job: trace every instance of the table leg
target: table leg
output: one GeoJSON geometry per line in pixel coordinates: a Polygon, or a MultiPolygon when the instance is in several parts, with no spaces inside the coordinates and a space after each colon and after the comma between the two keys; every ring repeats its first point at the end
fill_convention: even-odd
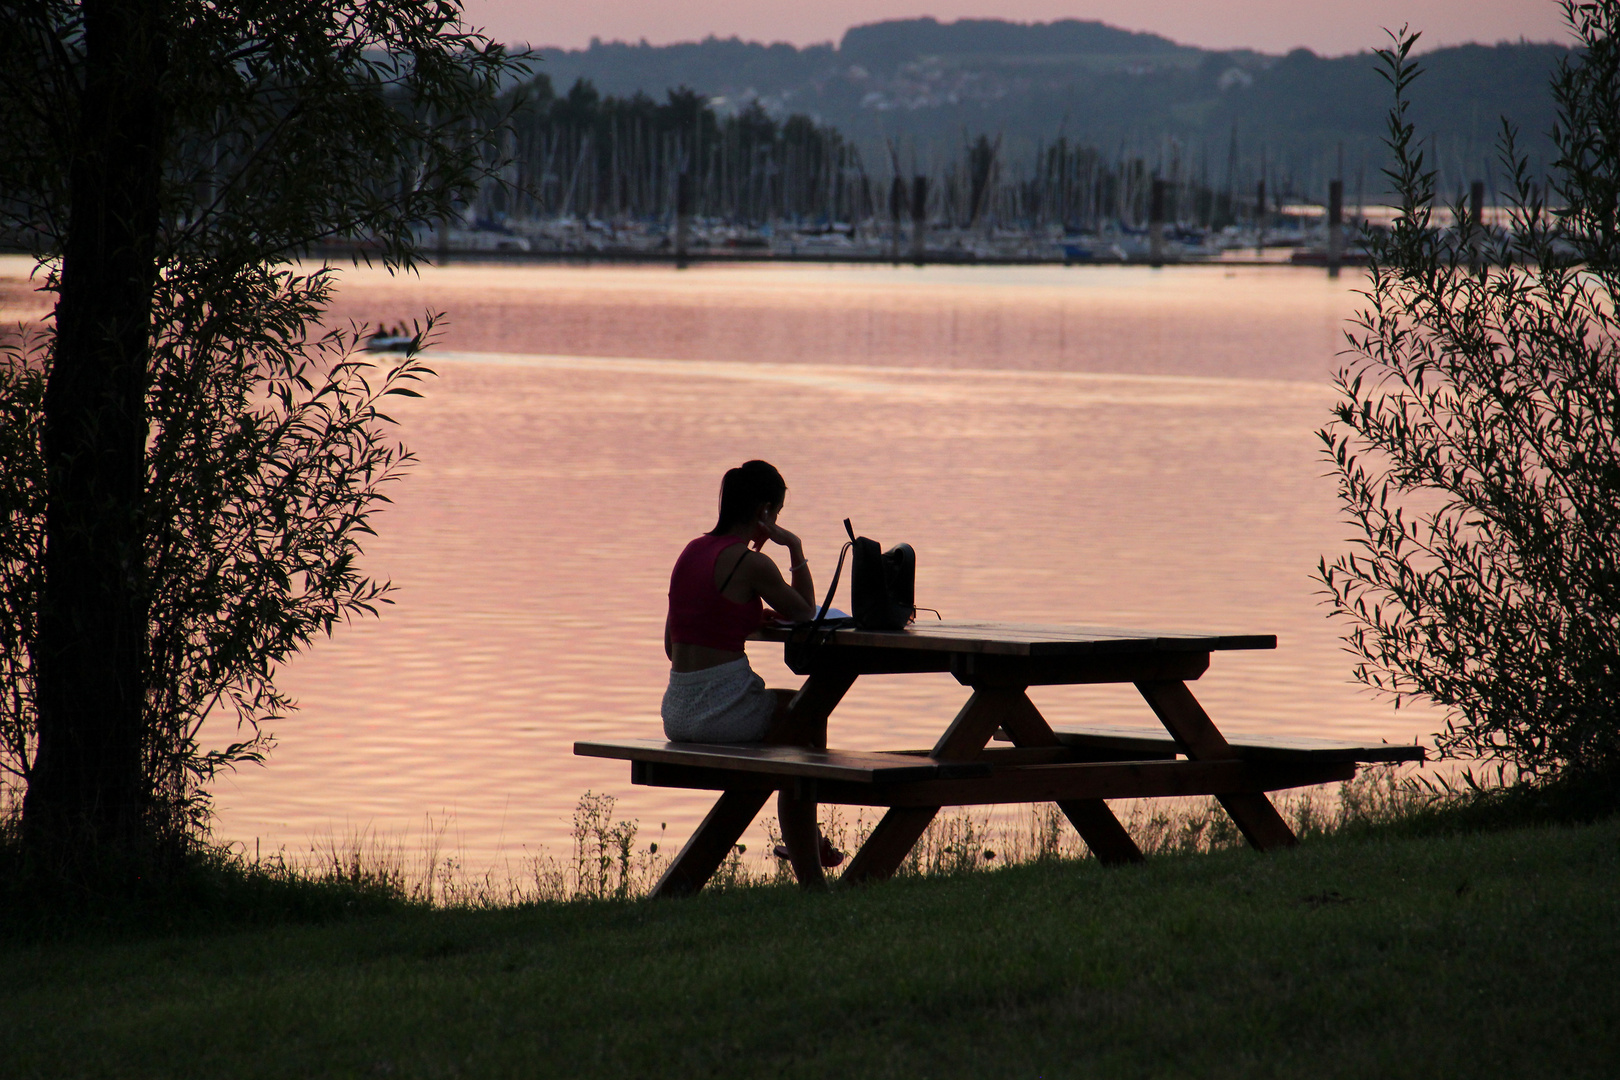
{"type": "Polygon", "coordinates": [[[894,807],[889,809],[849,864],[840,879],[840,883],[857,884],[885,880],[896,872],[937,813],[939,807],[894,807]]]}
{"type": "MultiPolygon", "coordinates": [[[[940,808],[936,807],[892,807],[886,813],[841,877],[840,881],[855,884],[887,879],[897,871],[940,808]]],[[[980,752],[1008,716],[1020,710],[1018,699],[1027,700],[1022,691],[1003,688],[977,687],[929,754],[936,760],[970,760],[980,752]]]]}
{"type": "Polygon", "coordinates": [[[1058,800],[1057,805],[1080,835],[1100,863],[1110,866],[1125,865],[1144,862],[1146,857],[1103,799],[1058,800]]]}
{"type": "MultiPolygon", "coordinates": [[[[1058,806],[1100,862],[1106,865],[1118,865],[1144,862],[1144,855],[1103,799],[1075,799],[1058,801],[1058,806]]],[[[1057,746],[1061,742],[1025,691],[1020,690],[1015,698],[1008,701],[1001,723],[1015,746],[1057,746]]]]}
{"type": "MultiPolygon", "coordinates": [[[[1234,756],[1229,745],[1184,682],[1166,680],[1138,682],[1136,686],[1168,731],[1176,738],[1191,760],[1228,760],[1234,756]]],[[[1264,793],[1255,792],[1215,796],[1251,845],[1261,851],[1297,845],[1297,838],[1264,793]]]]}
{"type": "Polygon", "coordinates": [[[714,874],[769,797],[769,791],[725,791],[661,878],[652,893],[653,897],[677,897],[697,893],[714,874]]]}
{"type": "MultiPolygon", "coordinates": [[[[827,745],[827,727],[830,714],[857,678],[854,672],[837,669],[812,673],[789,703],[782,721],[766,740],[768,744],[805,746],[824,749],[827,745]]],[[[816,824],[817,805],[814,799],[799,798],[798,793],[784,787],[777,802],[779,823],[796,877],[802,888],[810,890],[826,889],[826,881],[820,862],[820,834],[816,824]]]]}

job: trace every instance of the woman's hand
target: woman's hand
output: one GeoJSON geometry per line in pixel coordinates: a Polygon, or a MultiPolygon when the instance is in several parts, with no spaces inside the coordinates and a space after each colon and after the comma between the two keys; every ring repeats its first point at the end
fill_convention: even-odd
{"type": "Polygon", "coordinates": [[[802,560],[802,542],[795,534],[783,528],[772,517],[761,517],[759,521],[759,528],[756,532],[755,541],[755,550],[761,550],[767,540],[786,547],[792,557],[793,563],[802,560]]]}

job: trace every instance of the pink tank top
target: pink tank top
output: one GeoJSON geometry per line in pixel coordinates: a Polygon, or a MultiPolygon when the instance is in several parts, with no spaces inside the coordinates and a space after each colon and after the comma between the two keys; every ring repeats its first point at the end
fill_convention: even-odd
{"type": "Polygon", "coordinates": [[[714,575],[717,558],[725,550],[744,541],[736,536],[704,534],[690,542],[679,557],[672,572],[669,593],[669,624],[672,641],[735,652],[743,651],[745,638],[763,625],[763,603],[758,596],[743,604],[726,599],[717,588],[714,575]]]}

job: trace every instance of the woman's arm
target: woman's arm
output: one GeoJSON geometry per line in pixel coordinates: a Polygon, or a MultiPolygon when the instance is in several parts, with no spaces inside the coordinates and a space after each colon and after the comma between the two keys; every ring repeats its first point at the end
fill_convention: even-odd
{"type": "Polygon", "coordinates": [[[814,614],[817,604],[812,576],[799,537],[770,520],[761,520],[764,538],[787,548],[790,565],[791,585],[783,581],[780,571],[771,559],[756,560],[756,568],[760,576],[752,583],[756,591],[780,614],[797,621],[810,618],[814,614]]]}
{"type": "Polygon", "coordinates": [[[766,604],[782,617],[796,622],[811,619],[816,609],[814,601],[806,598],[812,595],[808,566],[802,566],[795,571],[792,585],[783,579],[781,572],[773,560],[755,553],[748,557],[749,586],[762,597],[766,604]]]}

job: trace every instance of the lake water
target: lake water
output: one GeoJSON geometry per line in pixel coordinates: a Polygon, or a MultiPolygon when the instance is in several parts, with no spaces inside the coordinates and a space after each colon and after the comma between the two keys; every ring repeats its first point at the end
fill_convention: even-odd
{"type": "MultiPolygon", "coordinates": [[[[621,814],[678,843],[702,815],[712,795],[632,787],[626,764],[571,756],[575,738],[656,736],[666,670],[661,635],[669,567],[684,543],[712,525],[719,474],[750,456],[774,461],[791,485],[783,523],[801,534],[821,588],[836,559],[843,517],[885,544],[907,540],[918,551],[918,601],[951,617],[1277,633],[1276,652],[1219,654],[1195,691],[1224,730],[1411,740],[1436,728],[1433,715],[1393,708],[1359,690],[1310,577],[1318,558],[1347,544],[1314,435],[1333,400],[1328,382],[1361,279],[1286,268],[636,268],[451,266],[408,277],[348,268],[333,318],[378,323],[445,312],[426,398],[399,409],[403,438],[421,458],[367,545],[365,568],[400,587],[383,618],[350,624],[291,664],[282,677],[303,708],[275,727],[280,744],[265,768],[250,767],[218,783],[219,835],[267,851],[370,830],[404,838],[430,830],[474,872],[545,850],[567,854],[574,803],[586,789],[617,796],[621,814]]],[[[859,681],[832,719],[836,744],[873,749],[929,745],[966,696],[948,676],[894,676],[859,681]]],[[[1049,719],[1152,724],[1151,713],[1129,687],[1034,689],[1049,719]]],[[[775,645],[749,648],[769,684],[794,685],[775,645]]]]}

